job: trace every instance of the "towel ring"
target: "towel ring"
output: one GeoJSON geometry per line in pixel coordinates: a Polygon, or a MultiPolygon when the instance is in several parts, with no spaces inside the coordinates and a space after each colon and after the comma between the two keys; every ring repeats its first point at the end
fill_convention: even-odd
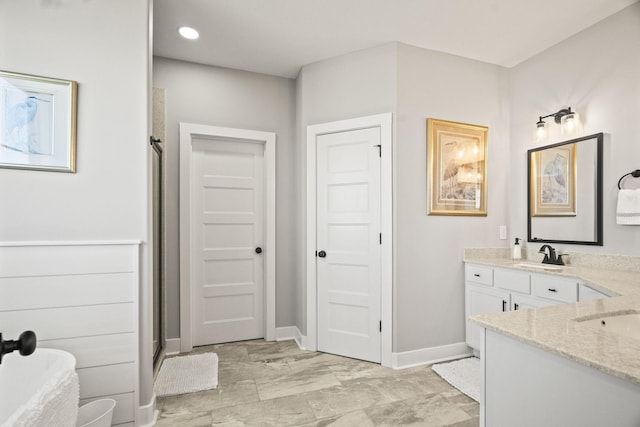
{"type": "Polygon", "coordinates": [[[618,189],[622,189],[621,185],[623,180],[628,176],[631,176],[635,178],[639,178],[640,176],[640,169],[638,169],[624,175],[619,179],[618,184],[618,189]]]}

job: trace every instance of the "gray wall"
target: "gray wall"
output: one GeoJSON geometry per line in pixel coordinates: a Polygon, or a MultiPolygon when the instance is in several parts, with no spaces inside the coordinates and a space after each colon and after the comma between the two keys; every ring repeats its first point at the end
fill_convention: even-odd
{"type": "MultiPolygon", "coordinates": [[[[511,178],[509,187],[510,225],[521,236],[526,236],[526,150],[566,139],[558,134],[559,127],[553,122],[549,124],[551,137],[543,143],[536,142],[533,133],[538,116],[548,114],[568,106],[579,112],[583,125],[580,135],[588,135],[605,131],[604,184],[604,247],[554,245],[568,252],[593,252],[636,255],[640,253],[640,227],[616,225],[615,218],[618,180],[622,175],[640,167],[640,2],[635,4],[547,50],[510,70],[510,88],[511,178]]],[[[537,249],[540,245],[525,242],[525,246],[537,249]]]]}
{"type": "Polygon", "coordinates": [[[400,352],[464,342],[464,286],[462,256],[463,248],[484,246],[493,247],[507,245],[507,240],[499,240],[499,225],[507,224],[507,170],[509,146],[508,127],[507,73],[505,68],[469,59],[401,44],[399,44],[397,77],[398,104],[396,122],[395,158],[396,190],[395,271],[396,276],[394,312],[395,318],[395,334],[394,352],[400,352]],[[487,217],[433,216],[427,215],[427,167],[426,118],[434,118],[488,126],[488,192],[487,217]]]}
{"type": "Polygon", "coordinates": [[[277,253],[276,276],[276,327],[289,326],[295,323],[296,286],[294,282],[296,227],[293,164],[295,84],[294,80],[155,57],[153,67],[153,86],[166,89],[167,134],[165,143],[166,223],[166,258],[167,338],[179,338],[179,122],[185,122],[272,132],[276,132],[276,237],[277,253]]]}
{"type": "MultiPolygon", "coordinates": [[[[476,61],[396,43],[393,43],[311,64],[303,67],[297,81],[298,149],[296,160],[300,166],[306,162],[306,125],[391,111],[395,114],[394,137],[394,203],[395,231],[394,260],[394,353],[449,344],[464,341],[464,298],[461,256],[463,248],[469,246],[493,246],[506,245],[507,241],[498,241],[498,225],[507,224],[506,169],[495,165],[505,165],[508,161],[508,128],[507,77],[505,69],[476,61]],[[489,146],[489,216],[485,218],[426,216],[426,117],[482,124],[490,127],[489,146]]],[[[305,333],[304,259],[300,258],[301,270],[296,273],[299,279],[297,327],[305,333]]],[[[301,230],[306,228],[304,206],[300,206],[301,230]]],[[[305,182],[306,176],[303,167],[299,172],[300,182],[305,182]]],[[[301,200],[306,200],[305,187],[300,187],[301,200]]],[[[300,254],[305,252],[304,237],[300,243],[300,254]]]]}
{"type": "Polygon", "coordinates": [[[131,4],[125,0],[111,2],[71,3],[60,6],[47,6],[41,0],[0,1],[0,70],[78,81],[77,145],[76,174],[20,170],[0,169],[0,193],[2,197],[0,213],[0,241],[41,240],[79,240],[144,239],[146,231],[147,173],[147,61],[147,2],[141,1],[131,4]]]}
{"type": "Polygon", "coordinates": [[[296,327],[306,336],[306,270],[305,266],[306,240],[305,232],[306,226],[306,126],[315,124],[387,112],[395,112],[396,94],[396,43],[391,43],[376,48],[368,49],[303,66],[296,81],[296,97],[298,102],[296,106],[296,148],[295,159],[297,166],[296,170],[297,192],[300,202],[298,207],[300,236],[297,247],[298,251],[296,276],[298,287],[296,327]]]}

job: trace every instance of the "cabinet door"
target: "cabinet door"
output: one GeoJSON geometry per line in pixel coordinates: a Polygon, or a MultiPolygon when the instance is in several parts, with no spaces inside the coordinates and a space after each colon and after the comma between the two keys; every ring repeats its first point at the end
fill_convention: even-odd
{"type": "Polygon", "coordinates": [[[467,282],[465,294],[466,330],[466,341],[469,346],[477,350],[480,350],[480,326],[469,320],[469,317],[481,314],[495,313],[509,310],[511,305],[510,293],[505,291],[485,287],[468,283],[467,282]]]}

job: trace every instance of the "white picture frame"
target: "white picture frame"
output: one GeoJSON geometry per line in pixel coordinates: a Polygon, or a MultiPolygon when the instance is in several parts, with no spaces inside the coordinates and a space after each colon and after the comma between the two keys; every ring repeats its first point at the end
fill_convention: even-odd
{"type": "Polygon", "coordinates": [[[77,83],[73,81],[0,71],[0,167],[6,168],[75,173],[76,169],[76,126],[77,104],[77,83]]]}

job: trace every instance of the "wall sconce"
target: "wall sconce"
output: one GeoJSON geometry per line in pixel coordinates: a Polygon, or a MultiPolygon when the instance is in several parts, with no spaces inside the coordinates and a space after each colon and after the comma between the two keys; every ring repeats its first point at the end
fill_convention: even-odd
{"type": "Polygon", "coordinates": [[[561,128],[562,134],[569,134],[575,131],[578,126],[577,114],[569,107],[561,109],[557,112],[544,116],[540,116],[539,120],[536,124],[536,136],[539,141],[543,139],[547,136],[547,124],[543,119],[553,117],[556,124],[561,124],[561,128]]]}

